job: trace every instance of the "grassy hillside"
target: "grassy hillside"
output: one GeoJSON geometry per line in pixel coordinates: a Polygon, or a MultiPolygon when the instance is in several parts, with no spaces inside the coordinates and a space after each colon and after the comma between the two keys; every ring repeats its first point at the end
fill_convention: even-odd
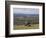
{"type": "Polygon", "coordinates": [[[39,15],[37,14],[15,14],[14,17],[14,28],[15,30],[24,29],[38,29],[39,27],[39,15]],[[26,22],[30,22],[31,26],[27,25],[28,26],[25,26],[26,22]]]}
{"type": "Polygon", "coordinates": [[[27,29],[38,29],[39,28],[39,24],[32,24],[31,26],[19,25],[14,25],[14,30],[18,30],[27,29]]]}

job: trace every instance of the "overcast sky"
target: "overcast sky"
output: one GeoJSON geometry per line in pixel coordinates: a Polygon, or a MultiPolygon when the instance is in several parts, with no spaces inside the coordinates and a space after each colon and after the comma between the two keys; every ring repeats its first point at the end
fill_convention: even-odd
{"type": "Polygon", "coordinates": [[[18,14],[39,14],[39,9],[31,8],[14,8],[13,11],[13,13],[18,14]]]}

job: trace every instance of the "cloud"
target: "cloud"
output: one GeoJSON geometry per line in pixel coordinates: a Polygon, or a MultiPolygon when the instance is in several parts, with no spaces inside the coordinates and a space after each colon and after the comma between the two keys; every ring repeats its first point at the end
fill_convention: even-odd
{"type": "Polygon", "coordinates": [[[14,7],[13,12],[17,14],[19,13],[26,14],[39,14],[39,9],[31,8],[15,8],[14,7]]]}

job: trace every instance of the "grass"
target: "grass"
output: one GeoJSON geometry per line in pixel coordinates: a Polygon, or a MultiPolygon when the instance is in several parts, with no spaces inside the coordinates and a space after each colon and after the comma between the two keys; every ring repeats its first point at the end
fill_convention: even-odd
{"type": "Polygon", "coordinates": [[[14,30],[18,30],[27,29],[39,29],[39,24],[33,24],[30,26],[20,25],[16,25],[14,26],[14,30]]]}

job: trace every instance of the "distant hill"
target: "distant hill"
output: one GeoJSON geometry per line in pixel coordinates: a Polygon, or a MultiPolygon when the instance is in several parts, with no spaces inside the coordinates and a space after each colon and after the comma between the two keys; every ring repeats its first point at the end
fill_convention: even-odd
{"type": "Polygon", "coordinates": [[[23,16],[21,17],[27,16],[25,17],[29,16],[31,17],[32,16],[39,16],[39,14],[14,14],[14,16],[19,17],[23,16]]]}

